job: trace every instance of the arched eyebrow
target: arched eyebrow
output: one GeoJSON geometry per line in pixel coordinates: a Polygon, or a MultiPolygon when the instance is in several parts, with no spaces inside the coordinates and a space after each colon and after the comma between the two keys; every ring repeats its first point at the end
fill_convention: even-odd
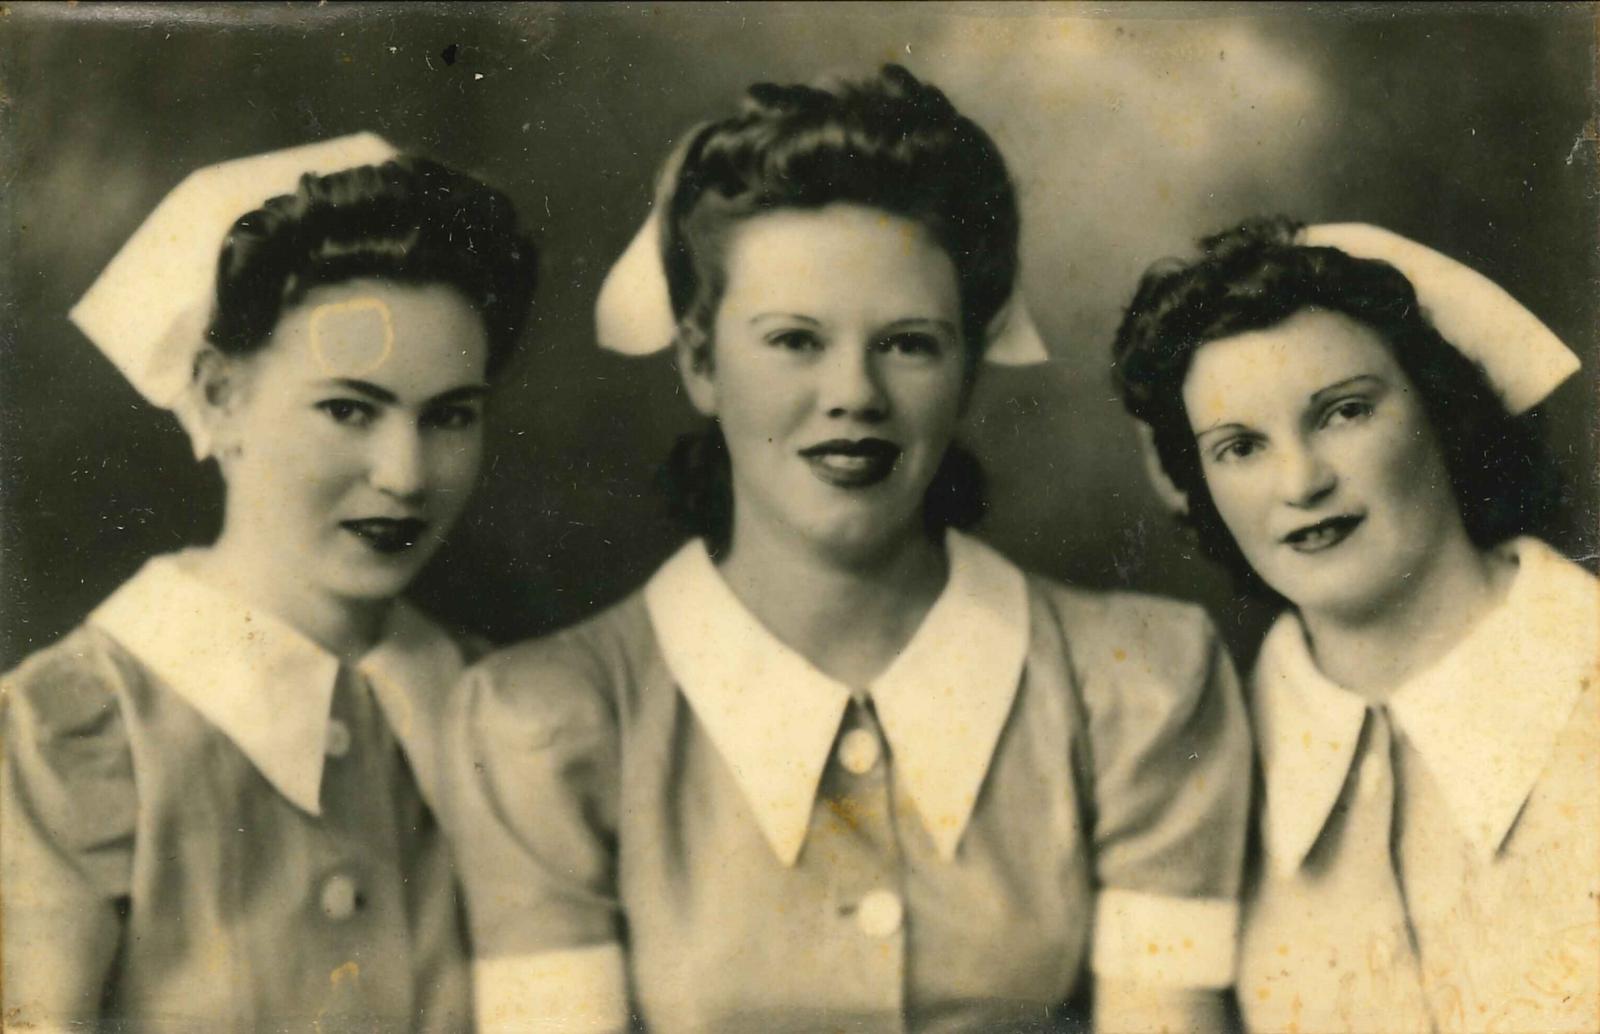
{"type": "Polygon", "coordinates": [[[957,327],[948,320],[936,317],[904,317],[890,322],[883,328],[883,332],[893,332],[902,330],[925,329],[935,329],[952,336],[957,334],[957,327]]]}
{"type": "Polygon", "coordinates": [[[1235,422],[1228,422],[1214,424],[1195,432],[1194,437],[1197,443],[1207,436],[1223,431],[1246,431],[1250,430],[1246,425],[1235,422]]]}
{"type": "Polygon", "coordinates": [[[753,326],[764,321],[777,319],[797,321],[812,326],[821,326],[821,322],[805,314],[783,311],[760,312],[752,316],[746,323],[753,326]]]}
{"type": "MultiPolygon", "coordinates": [[[[364,396],[374,401],[388,405],[394,405],[400,402],[399,397],[387,389],[373,383],[353,378],[333,378],[325,382],[331,386],[337,386],[364,396]]],[[[484,384],[469,384],[452,388],[428,399],[425,404],[430,406],[470,400],[482,397],[488,393],[488,386],[484,384]]]]}
{"type": "Polygon", "coordinates": [[[487,384],[471,384],[450,389],[435,396],[428,401],[428,405],[439,405],[479,399],[488,394],[489,389],[487,384]]]}
{"type": "Polygon", "coordinates": [[[1377,375],[1364,373],[1353,376],[1319,389],[1310,396],[1310,402],[1315,405],[1325,401],[1328,396],[1349,389],[1358,385],[1373,387],[1381,390],[1387,388],[1387,382],[1377,375]]]}
{"type": "Polygon", "coordinates": [[[386,404],[394,404],[399,401],[398,396],[384,388],[370,382],[352,378],[330,378],[324,383],[330,386],[339,387],[367,397],[375,401],[386,404]]]}

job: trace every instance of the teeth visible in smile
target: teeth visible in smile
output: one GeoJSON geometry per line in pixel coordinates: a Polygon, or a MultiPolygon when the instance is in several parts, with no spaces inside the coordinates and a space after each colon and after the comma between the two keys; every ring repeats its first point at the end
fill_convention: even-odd
{"type": "Polygon", "coordinates": [[[1308,547],[1315,547],[1328,544],[1342,534],[1344,527],[1337,525],[1325,525],[1296,535],[1294,541],[1296,545],[1308,547]]]}
{"type": "Polygon", "coordinates": [[[1292,533],[1286,537],[1285,542],[1292,548],[1302,552],[1314,552],[1336,545],[1351,533],[1361,522],[1361,517],[1342,517],[1329,519],[1307,528],[1292,533]]]}
{"type": "Polygon", "coordinates": [[[834,453],[827,453],[815,456],[812,461],[829,468],[843,472],[858,472],[866,470],[882,462],[882,457],[870,455],[849,455],[834,453]]]}
{"type": "Polygon", "coordinates": [[[409,549],[420,539],[426,526],[424,521],[413,519],[367,519],[342,522],[345,528],[368,543],[373,548],[382,553],[394,553],[409,549]]]}

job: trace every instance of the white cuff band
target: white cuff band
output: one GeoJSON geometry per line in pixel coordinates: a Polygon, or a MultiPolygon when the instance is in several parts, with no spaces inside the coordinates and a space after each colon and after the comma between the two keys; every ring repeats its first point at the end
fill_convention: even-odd
{"type": "Polygon", "coordinates": [[[1224,988],[1234,983],[1239,907],[1232,899],[1178,898],[1110,888],[1101,891],[1097,900],[1091,966],[1098,977],[1150,986],[1188,988],[1224,988]]]}
{"type": "Polygon", "coordinates": [[[480,958],[473,962],[475,1009],[479,1034],[537,1031],[559,1031],[563,1034],[593,1034],[626,1030],[629,1021],[625,964],[620,946],[610,943],[574,949],[496,958],[480,958]]]}

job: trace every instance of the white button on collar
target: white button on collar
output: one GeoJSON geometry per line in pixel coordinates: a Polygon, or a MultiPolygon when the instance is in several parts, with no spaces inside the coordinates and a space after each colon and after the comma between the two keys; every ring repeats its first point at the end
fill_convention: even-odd
{"type": "Polygon", "coordinates": [[[325,732],[325,751],[328,756],[335,759],[343,758],[350,750],[352,739],[350,731],[346,723],[337,718],[330,718],[325,732]]]}
{"type": "Polygon", "coordinates": [[[870,730],[863,728],[856,728],[849,731],[842,737],[838,751],[839,760],[846,770],[856,775],[862,775],[872,770],[881,756],[881,748],[877,736],[870,730]]]}
{"type": "Polygon", "coordinates": [[[868,893],[860,901],[856,915],[857,924],[861,931],[869,936],[882,938],[890,936],[899,930],[904,916],[904,908],[900,895],[885,889],[879,889],[868,893]]]}
{"type": "Polygon", "coordinates": [[[356,882],[348,875],[339,874],[331,877],[324,883],[320,897],[320,904],[325,915],[331,920],[342,921],[349,919],[356,911],[359,903],[356,882]]]}

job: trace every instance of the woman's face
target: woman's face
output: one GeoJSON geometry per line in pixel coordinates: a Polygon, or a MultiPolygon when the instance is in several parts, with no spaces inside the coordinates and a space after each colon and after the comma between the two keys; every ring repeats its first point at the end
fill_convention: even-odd
{"type": "Polygon", "coordinates": [[[1380,613],[1385,603],[1403,592],[1409,577],[1428,570],[1453,535],[1465,535],[1439,446],[1415,388],[1378,335],[1365,325],[1337,313],[1308,308],[1270,329],[1220,339],[1200,347],[1185,381],[1183,396],[1211,497],[1246,559],[1269,586],[1303,610],[1356,619],[1380,613]]]}
{"type": "Polygon", "coordinates": [[[482,442],[481,420],[488,349],[484,323],[466,299],[452,287],[359,280],[311,290],[303,302],[285,312],[267,346],[247,357],[226,361],[226,385],[216,406],[218,452],[227,486],[227,524],[290,577],[310,579],[334,597],[369,600],[397,595],[431,557],[463,509],[479,470],[482,442]]]}
{"type": "Polygon", "coordinates": [[[727,237],[723,258],[725,285],[706,362],[681,364],[696,408],[718,418],[729,446],[734,490],[734,549],[744,536],[760,533],[800,539],[837,556],[861,558],[895,543],[919,525],[923,496],[955,432],[966,396],[967,380],[956,274],[951,260],[918,223],[858,205],[837,204],[813,210],[780,210],[743,220],[727,237]]]}

